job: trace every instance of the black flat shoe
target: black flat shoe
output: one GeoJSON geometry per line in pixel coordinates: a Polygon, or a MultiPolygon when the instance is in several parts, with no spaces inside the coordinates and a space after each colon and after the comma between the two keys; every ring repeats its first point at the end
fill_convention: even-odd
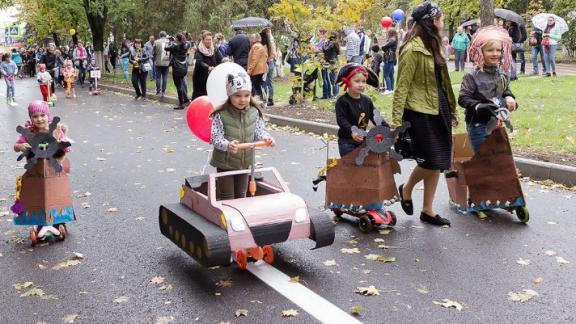
{"type": "Polygon", "coordinates": [[[413,215],[413,205],[412,200],[404,200],[403,195],[403,185],[405,184],[403,184],[399,186],[398,191],[399,189],[400,200],[401,206],[404,212],[408,215],[413,215]]]}
{"type": "Polygon", "coordinates": [[[175,110],[180,110],[184,109],[184,106],[177,106],[172,108],[175,110]]]}
{"type": "Polygon", "coordinates": [[[420,220],[427,223],[438,226],[443,226],[447,225],[450,226],[451,224],[449,220],[445,218],[444,218],[437,214],[435,217],[429,215],[423,212],[421,212],[420,216],[420,220]]]}

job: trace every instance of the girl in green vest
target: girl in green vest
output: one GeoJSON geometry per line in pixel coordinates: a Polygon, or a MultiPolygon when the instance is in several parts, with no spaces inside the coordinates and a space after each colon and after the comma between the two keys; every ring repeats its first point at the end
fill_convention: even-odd
{"type": "MultiPolygon", "coordinates": [[[[223,105],[218,107],[212,114],[211,142],[214,148],[210,164],[216,168],[218,172],[247,169],[252,165],[253,153],[249,150],[238,150],[238,144],[260,141],[267,141],[274,147],[275,142],[266,129],[262,113],[259,109],[260,103],[251,95],[252,87],[250,78],[245,71],[233,74],[228,74],[226,88],[228,99],[223,105]]],[[[248,189],[248,174],[243,174],[217,178],[217,195],[220,201],[245,197],[248,189]]]]}

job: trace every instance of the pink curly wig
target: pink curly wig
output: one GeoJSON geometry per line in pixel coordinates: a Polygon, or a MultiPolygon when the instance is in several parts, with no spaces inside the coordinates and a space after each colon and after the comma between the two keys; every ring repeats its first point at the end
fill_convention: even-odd
{"type": "Polygon", "coordinates": [[[487,26],[479,29],[476,33],[469,48],[469,55],[474,61],[477,67],[481,70],[483,70],[485,59],[483,55],[482,48],[490,41],[500,41],[502,44],[502,52],[501,67],[503,73],[508,74],[512,63],[511,46],[512,48],[512,40],[509,35],[507,30],[498,26],[487,26]]]}

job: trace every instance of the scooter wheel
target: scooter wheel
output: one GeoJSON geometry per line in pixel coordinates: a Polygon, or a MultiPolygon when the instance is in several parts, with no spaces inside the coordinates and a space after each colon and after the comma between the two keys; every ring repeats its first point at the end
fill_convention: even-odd
{"type": "Polygon", "coordinates": [[[262,249],[264,254],[263,257],[263,259],[266,263],[271,264],[274,262],[274,253],[272,247],[269,245],[265,245],[262,249]]]}
{"type": "Polygon", "coordinates": [[[392,212],[390,211],[386,211],[385,216],[386,214],[386,217],[389,221],[390,222],[386,225],[392,226],[396,225],[397,221],[396,215],[392,212]]]}
{"type": "Polygon", "coordinates": [[[34,247],[35,247],[38,242],[38,240],[36,232],[33,228],[31,229],[29,234],[31,242],[31,246],[34,247]]]}
{"type": "Polygon", "coordinates": [[[358,225],[360,230],[365,233],[368,233],[372,231],[373,227],[372,219],[368,216],[366,215],[359,217],[358,225]]]}
{"type": "Polygon", "coordinates": [[[67,235],[66,226],[64,224],[60,224],[58,227],[58,231],[60,232],[60,237],[58,238],[62,241],[64,241],[67,235]]]}
{"type": "Polygon", "coordinates": [[[516,211],[516,215],[521,222],[523,223],[527,223],[529,220],[529,213],[528,209],[524,206],[520,207],[517,207],[515,211],[516,211]]]}
{"type": "Polygon", "coordinates": [[[235,252],[235,259],[236,263],[241,270],[246,270],[247,266],[248,259],[246,254],[243,250],[239,250],[235,252]]]}

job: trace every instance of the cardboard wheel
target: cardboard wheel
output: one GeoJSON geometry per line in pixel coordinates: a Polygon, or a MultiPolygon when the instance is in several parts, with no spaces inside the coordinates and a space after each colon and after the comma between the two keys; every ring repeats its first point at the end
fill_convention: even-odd
{"type": "Polygon", "coordinates": [[[521,222],[526,223],[529,221],[529,213],[528,209],[524,206],[520,207],[517,207],[515,211],[516,211],[516,215],[521,222]]]}
{"type": "Polygon", "coordinates": [[[241,270],[246,270],[247,266],[247,257],[246,253],[242,250],[239,250],[235,252],[235,259],[236,263],[241,270]]]}
{"type": "Polygon", "coordinates": [[[371,231],[373,227],[372,220],[369,216],[365,215],[359,218],[358,224],[359,228],[362,232],[367,233],[371,231]]]}
{"type": "Polygon", "coordinates": [[[263,259],[266,263],[271,264],[274,262],[274,253],[272,247],[269,245],[267,245],[262,248],[263,252],[263,259]]]}

